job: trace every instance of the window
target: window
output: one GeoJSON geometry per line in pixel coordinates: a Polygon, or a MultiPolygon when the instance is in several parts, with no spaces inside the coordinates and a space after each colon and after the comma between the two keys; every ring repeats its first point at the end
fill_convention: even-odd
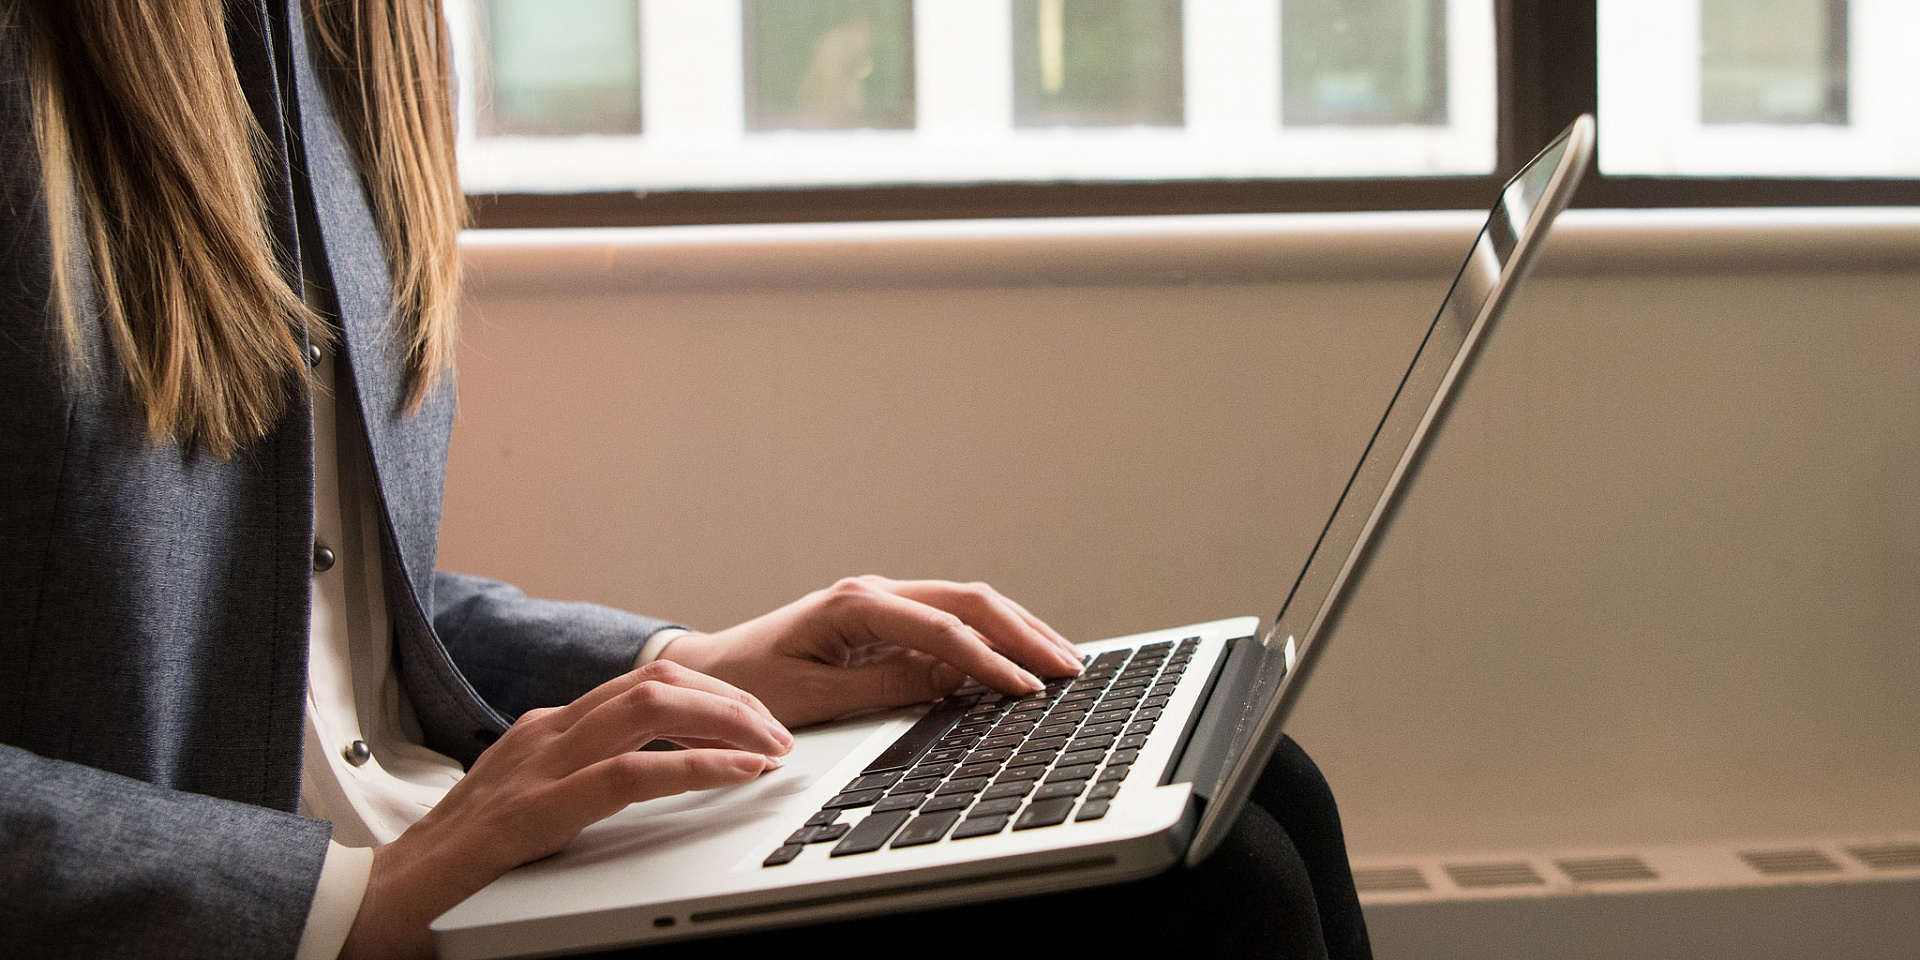
{"type": "Polygon", "coordinates": [[[1496,116],[1493,0],[567,0],[449,0],[463,5],[475,40],[461,75],[465,98],[479,104],[461,134],[462,176],[469,192],[488,194],[652,193],[942,185],[1241,181],[1338,176],[1485,176],[1494,169],[1496,116]],[[1295,83],[1311,91],[1288,99],[1295,83]]]}
{"type": "Polygon", "coordinates": [[[1017,0],[1014,6],[1015,125],[1022,127],[1108,127],[1137,125],[1175,127],[1184,125],[1184,82],[1181,3],[1177,0],[1017,0]]]}
{"type": "Polygon", "coordinates": [[[1920,97],[1920,3],[1898,0],[1601,0],[1598,13],[1599,101],[1603,121],[1600,169],[1608,174],[1771,177],[1912,177],[1920,173],[1920,97]]]}
{"type": "Polygon", "coordinates": [[[1287,0],[1283,4],[1284,71],[1282,81],[1284,123],[1292,125],[1335,124],[1441,124],[1447,115],[1447,90],[1445,5],[1439,0],[1287,0]]]}
{"type": "Polygon", "coordinates": [[[1579,197],[1582,205],[1721,205],[1915,202],[1920,143],[1920,8],[1913,0],[447,0],[460,47],[462,176],[484,226],[1472,207],[1578,112],[1600,116],[1600,166],[1579,197]]]}
{"type": "Polygon", "coordinates": [[[566,136],[584,134],[637,133],[641,131],[638,18],[633,0],[487,0],[477,6],[488,42],[479,84],[490,91],[474,118],[481,136],[566,136]]]}
{"type": "Polygon", "coordinates": [[[744,68],[748,74],[746,124],[748,130],[851,130],[865,128],[911,128],[914,124],[913,30],[911,0],[748,0],[746,7],[744,68]]]}

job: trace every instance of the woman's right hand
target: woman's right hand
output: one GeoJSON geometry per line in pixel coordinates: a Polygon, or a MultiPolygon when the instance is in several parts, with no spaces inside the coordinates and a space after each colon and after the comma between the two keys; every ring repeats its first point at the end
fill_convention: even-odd
{"type": "Polygon", "coordinates": [[[368,888],[341,957],[433,957],[427,923],[510,869],[557,852],[587,826],[635,802],[683,792],[744,783],[780,765],[776,758],[791,750],[792,737],[755,697],[720,681],[662,659],[610,681],[566,706],[528,711],[489,749],[436,807],[394,841],[375,850],[368,888]],[[659,738],[689,749],[643,752],[637,748],[659,738]]]}

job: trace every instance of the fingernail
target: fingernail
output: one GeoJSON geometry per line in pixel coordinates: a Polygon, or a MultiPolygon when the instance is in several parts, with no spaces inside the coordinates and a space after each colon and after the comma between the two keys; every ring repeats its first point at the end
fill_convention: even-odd
{"type": "Polygon", "coordinates": [[[784,766],[784,761],[778,757],[768,755],[764,757],[765,765],[763,772],[769,772],[780,769],[784,766]]]}
{"type": "Polygon", "coordinates": [[[1029,688],[1029,692],[1038,691],[1044,687],[1044,683],[1034,675],[1021,669],[1020,675],[1026,682],[1029,688]]]}

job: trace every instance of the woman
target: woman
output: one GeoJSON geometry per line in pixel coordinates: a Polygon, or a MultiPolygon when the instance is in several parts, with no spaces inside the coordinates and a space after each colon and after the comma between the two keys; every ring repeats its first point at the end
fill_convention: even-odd
{"type": "MultiPolygon", "coordinates": [[[[854,578],[713,636],[595,606],[534,601],[503,585],[433,570],[448,427],[460,197],[454,175],[445,28],[431,0],[208,0],[15,0],[0,38],[0,188],[8,208],[0,275],[0,782],[0,939],[33,956],[430,956],[427,921],[504,871],[563,847],[582,827],[638,799],[741,782],[776,766],[792,741],[785,728],[868,707],[926,700],[972,677],[1009,693],[1079,669],[1070,644],[1010,600],[981,585],[854,578]],[[636,751],[656,738],[690,749],[636,751]]],[[[1243,936],[1303,955],[1366,952],[1330,795],[1290,744],[1232,842],[1204,868],[1098,894],[1217,907],[1222,943],[1243,936]]],[[[1089,902],[1084,894],[995,906],[991,928],[1041,940],[1043,924],[1089,902]]],[[[842,937],[845,928],[820,928],[781,939],[842,937]]],[[[754,949],[725,940],[679,951],[754,949]]]]}

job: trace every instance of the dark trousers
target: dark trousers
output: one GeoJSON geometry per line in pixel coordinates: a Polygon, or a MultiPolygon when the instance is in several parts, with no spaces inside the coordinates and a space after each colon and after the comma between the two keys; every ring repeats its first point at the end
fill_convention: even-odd
{"type": "Polygon", "coordinates": [[[888,960],[977,960],[1008,954],[1025,958],[1107,958],[1154,954],[1177,957],[1263,957],[1296,960],[1367,960],[1372,954],[1348,863],[1336,804],[1324,777],[1291,738],[1283,739],[1224,845],[1196,869],[1180,866],[1147,880],[1018,899],[666,945],[610,955],[651,960],[734,960],[792,955],[847,960],[872,957],[888,960]]]}

